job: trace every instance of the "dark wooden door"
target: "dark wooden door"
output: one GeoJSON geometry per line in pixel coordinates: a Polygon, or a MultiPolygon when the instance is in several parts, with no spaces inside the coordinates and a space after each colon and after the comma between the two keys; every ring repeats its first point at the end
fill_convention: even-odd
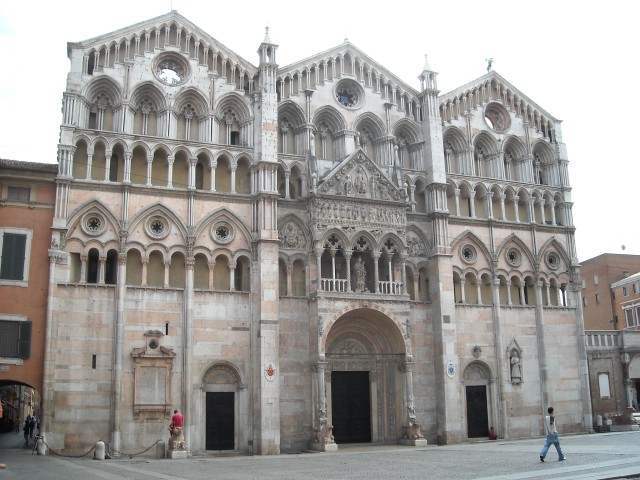
{"type": "Polygon", "coordinates": [[[486,386],[466,386],[467,419],[468,437],[471,438],[488,437],[488,429],[489,431],[488,420],[486,386]]]}
{"type": "Polygon", "coordinates": [[[337,443],[358,443],[371,441],[370,385],[369,378],[369,372],[345,372],[333,371],[331,377],[333,434],[337,443]]]}
{"type": "Polygon", "coordinates": [[[206,450],[231,450],[235,449],[234,440],[235,410],[234,405],[234,392],[206,392],[206,450]]]}

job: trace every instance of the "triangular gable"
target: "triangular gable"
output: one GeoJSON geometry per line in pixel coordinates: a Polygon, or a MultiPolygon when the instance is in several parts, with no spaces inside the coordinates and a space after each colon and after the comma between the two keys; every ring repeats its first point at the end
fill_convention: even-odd
{"type": "Polygon", "coordinates": [[[391,201],[404,201],[405,193],[394,185],[385,174],[365,153],[362,149],[358,149],[348,156],[319,182],[317,191],[321,194],[344,196],[352,199],[356,198],[391,201]]]}
{"type": "Polygon", "coordinates": [[[361,63],[367,65],[370,70],[374,70],[397,86],[401,87],[404,91],[418,97],[419,92],[413,87],[408,84],[392,73],[378,62],[374,60],[368,55],[347,40],[342,44],[278,69],[278,76],[283,77],[289,74],[300,73],[306,68],[317,67],[321,62],[339,57],[344,58],[347,53],[354,59],[359,59],[361,63]]]}
{"type": "Polygon", "coordinates": [[[164,29],[164,27],[174,24],[182,29],[183,38],[187,34],[199,40],[231,60],[241,65],[251,72],[255,73],[258,69],[249,62],[215,39],[209,34],[178,13],[174,10],[166,14],[122,28],[118,30],[85,40],[78,42],[68,42],[67,47],[69,54],[73,48],[80,48],[84,49],[99,48],[112,42],[119,42],[124,39],[130,39],[136,35],[144,39],[144,33],[156,29],[164,29]]]}
{"type": "Polygon", "coordinates": [[[441,105],[450,102],[455,102],[455,99],[467,95],[470,91],[475,90],[482,89],[483,85],[494,81],[498,83],[503,91],[508,91],[522,102],[524,106],[528,106],[531,110],[536,111],[541,115],[550,120],[556,122],[560,121],[524,94],[517,88],[503,77],[494,71],[491,71],[476,79],[445,94],[440,95],[438,99],[441,105]]]}

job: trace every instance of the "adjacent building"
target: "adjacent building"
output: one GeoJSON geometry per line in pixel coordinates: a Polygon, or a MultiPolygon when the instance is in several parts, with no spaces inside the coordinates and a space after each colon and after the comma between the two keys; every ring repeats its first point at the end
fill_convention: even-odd
{"type": "Polygon", "coordinates": [[[640,255],[618,254],[604,254],[582,262],[583,286],[582,302],[583,300],[593,414],[604,418],[611,417],[625,413],[629,407],[638,410],[638,392],[640,384],[640,272],[640,255]]]}
{"type": "Polygon", "coordinates": [[[23,421],[27,414],[39,416],[40,397],[43,387],[43,373],[46,331],[46,307],[49,290],[49,253],[55,202],[57,165],[0,159],[0,392],[4,406],[4,417],[6,425],[19,418],[23,421]]]}
{"type": "Polygon", "coordinates": [[[563,433],[588,431],[592,424],[582,313],[567,158],[560,121],[493,70],[444,95],[438,90],[437,74],[426,61],[419,75],[419,87],[409,85],[352,43],[346,42],[283,67],[277,63],[278,46],[266,31],[254,65],[174,11],[159,17],[67,46],[70,63],[60,129],[56,211],[52,222],[49,318],[44,407],[48,445],[66,451],[80,451],[104,438],[119,452],[140,451],[166,435],[170,411],[178,407],[185,415],[185,435],[189,451],[226,450],[263,454],[306,449],[333,450],[343,443],[454,443],[485,436],[492,425],[503,438],[539,436],[543,431],[541,417],[550,403],[563,413],[563,433]]]}

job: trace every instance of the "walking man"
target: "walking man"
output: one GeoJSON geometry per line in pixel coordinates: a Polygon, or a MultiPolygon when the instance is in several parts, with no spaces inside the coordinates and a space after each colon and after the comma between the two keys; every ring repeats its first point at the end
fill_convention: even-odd
{"type": "Polygon", "coordinates": [[[545,418],[546,440],[545,444],[540,452],[540,461],[544,463],[546,455],[552,443],[555,447],[559,457],[559,461],[563,461],[567,459],[563,453],[560,444],[554,414],[553,416],[554,411],[553,407],[548,407],[548,414],[545,418]]]}

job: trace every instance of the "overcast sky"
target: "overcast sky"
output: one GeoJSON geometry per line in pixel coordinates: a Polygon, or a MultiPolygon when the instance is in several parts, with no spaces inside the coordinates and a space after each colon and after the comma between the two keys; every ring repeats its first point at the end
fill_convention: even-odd
{"type": "Polygon", "coordinates": [[[272,41],[279,45],[277,63],[284,66],[349,41],[417,90],[426,53],[433,70],[439,72],[438,85],[443,94],[486,74],[486,57],[494,58],[493,68],[516,88],[562,122],[563,141],[567,144],[578,256],[582,261],[603,253],[640,253],[640,226],[634,200],[640,173],[640,159],[633,140],[638,136],[638,49],[640,45],[637,2],[620,0],[571,2],[561,0],[513,1],[409,1],[377,2],[369,1],[269,2],[262,0],[226,1],[183,0],[114,0],[99,2],[92,0],[61,0],[54,2],[0,1],[0,55],[5,73],[0,74],[0,158],[49,163],[55,162],[61,115],[61,101],[69,68],[65,44],[95,37],[169,12],[172,8],[254,65],[259,61],[256,52],[268,24],[272,41]]]}

